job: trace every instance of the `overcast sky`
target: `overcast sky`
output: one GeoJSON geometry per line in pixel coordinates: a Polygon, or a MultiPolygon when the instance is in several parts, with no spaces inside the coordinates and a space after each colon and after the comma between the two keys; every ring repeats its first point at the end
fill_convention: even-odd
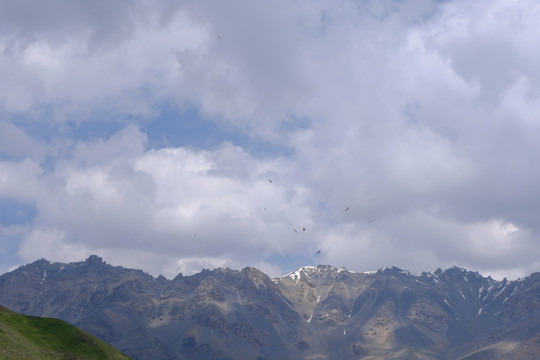
{"type": "Polygon", "coordinates": [[[540,5],[536,0],[350,0],[60,1],[2,0],[0,8],[0,274],[40,258],[63,262],[80,261],[95,253],[109,263],[142,269],[154,275],[194,274],[204,268],[254,266],[275,277],[305,265],[328,264],[360,272],[395,266],[417,273],[455,265],[499,279],[521,277],[540,270],[540,5]]]}

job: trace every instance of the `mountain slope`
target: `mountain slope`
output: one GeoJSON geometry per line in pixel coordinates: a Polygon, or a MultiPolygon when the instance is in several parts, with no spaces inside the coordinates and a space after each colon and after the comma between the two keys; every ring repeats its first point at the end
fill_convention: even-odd
{"type": "Polygon", "coordinates": [[[497,281],[463,269],[455,268],[417,275],[395,268],[382,269],[375,273],[363,274],[328,266],[304,267],[288,275],[273,280],[257,269],[247,267],[241,271],[226,269],[206,270],[191,276],[179,275],[171,281],[162,277],[155,278],[141,271],[108,265],[95,255],[83,262],[64,264],[40,260],[0,276],[0,303],[25,314],[59,317],[103,339],[136,359],[377,359],[479,359],[534,358],[534,354],[540,353],[540,273],[515,281],[497,281]]]}
{"type": "Polygon", "coordinates": [[[128,360],[128,357],[104,342],[87,333],[80,330],[60,319],[31,317],[15,313],[0,305],[0,358],[12,360],[25,359],[49,359],[53,360],[70,359],[92,360],[109,359],[128,360]]]}
{"type": "Polygon", "coordinates": [[[348,347],[360,358],[405,358],[439,359],[475,358],[484,352],[489,359],[505,358],[519,351],[523,353],[518,358],[526,358],[524,352],[533,357],[540,349],[540,274],[534,274],[525,279],[513,282],[497,281],[457,268],[416,276],[396,268],[381,270],[373,274],[358,274],[326,266],[302,268],[278,280],[283,292],[290,294],[295,308],[301,311],[303,319],[311,325],[306,328],[305,347],[313,348],[313,354],[325,354],[334,343],[332,352],[336,354],[339,348],[348,347]],[[525,350],[516,346],[526,344],[525,350]]]}

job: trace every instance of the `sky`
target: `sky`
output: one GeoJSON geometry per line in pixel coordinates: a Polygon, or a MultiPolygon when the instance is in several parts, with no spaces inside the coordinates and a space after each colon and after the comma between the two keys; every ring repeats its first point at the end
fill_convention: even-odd
{"type": "Polygon", "coordinates": [[[329,264],[355,271],[370,271],[393,266],[416,273],[457,266],[499,279],[515,279],[540,270],[540,109],[540,3],[533,0],[280,0],[266,1],[238,0],[176,1],[170,0],[0,1],[0,274],[41,258],[61,262],[80,261],[95,253],[107,262],[170,277],[221,267],[236,269],[251,266],[278,277],[305,265],[329,264]]]}

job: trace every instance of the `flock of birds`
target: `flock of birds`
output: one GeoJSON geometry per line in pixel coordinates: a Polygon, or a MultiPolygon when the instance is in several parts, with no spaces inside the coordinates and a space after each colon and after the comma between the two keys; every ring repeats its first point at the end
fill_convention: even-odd
{"type": "MultiPolygon", "coordinates": [[[[315,254],[315,255],[319,255],[322,251],[322,249],[318,249],[315,254]]],[[[350,206],[347,206],[344,211],[346,212],[350,210],[350,206]]],[[[302,231],[304,232],[306,231],[306,227],[302,227],[302,231]]],[[[269,183],[273,184],[273,181],[270,179],[268,179],[269,183]]],[[[294,233],[299,231],[295,228],[293,228],[294,233]]],[[[193,236],[195,237],[198,235],[195,233],[193,233],[193,236]]],[[[230,215],[229,214],[225,214],[225,216],[230,217],[230,215]]],[[[372,222],[371,218],[368,222],[368,223],[372,223],[372,222]]],[[[264,210],[269,210],[266,208],[264,208],[264,210]]],[[[284,212],[282,211],[281,211],[282,213],[284,212]]],[[[219,39],[219,36],[218,37],[219,39]]]]}
{"type": "MultiPolygon", "coordinates": [[[[320,249],[316,251],[315,255],[319,255],[322,251],[322,249],[320,249]]],[[[344,211],[346,212],[349,211],[350,208],[351,207],[347,206],[344,211]]],[[[221,36],[220,35],[216,35],[216,39],[221,40],[221,36]]],[[[273,184],[272,183],[274,182],[270,179],[268,179],[269,183],[273,184]]],[[[295,228],[293,228],[294,233],[299,231],[295,228]]],[[[306,227],[302,227],[302,231],[306,231],[306,227]]],[[[198,235],[195,233],[193,233],[193,236],[195,237],[198,235]]],[[[225,214],[225,216],[230,217],[230,215],[229,214],[225,214]]],[[[368,223],[372,223],[372,220],[369,220],[368,223]]],[[[269,210],[266,208],[264,208],[264,210],[269,210]]]]}
{"type": "MultiPolygon", "coordinates": [[[[322,249],[320,249],[316,251],[315,255],[319,255],[322,251],[322,249]]],[[[347,206],[344,211],[346,212],[349,211],[350,207],[351,206],[347,206]]],[[[270,179],[268,179],[269,183],[273,184],[272,183],[274,182],[270,179]]],[[[293,228],[294,233],[295,232],[298,232],[296,228],[293,228]]],[[[304,227],[303,226],[302,231],[306,231],[306,228],[304,227]]],[[[368,223],[372,223],[372,222],[371,218],[368,222],[368,223]]],[[[265,209],[266,211],[266,208],[265,209]]]]}

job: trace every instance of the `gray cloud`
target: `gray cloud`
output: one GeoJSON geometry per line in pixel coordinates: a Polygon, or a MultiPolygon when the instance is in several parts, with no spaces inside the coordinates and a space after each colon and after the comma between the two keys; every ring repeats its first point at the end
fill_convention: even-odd
{"type": "Polygon", "coordinates": [[[288,264],[271,262],[272,256],[299,257],[364,271],[393,264],[416,272],[454,264],[492,274],[518,276],[537,270],[538,226],[535,216],[539,201],[539,95],[538,4],[528,1],[446,1],[284,2],[262,3],[240,1],[182,2],[49,3],[40,13],[25,12],[23,3],[0,2],[0,73],[6,79],[0,87],[0,105],[7,119],[16,114],[42,114],[45,107],[52,109],[54,121],[95,121],[95,113],[107,113],[112,121],[143,120],[151,124],[166,102],[178,107],[196,107],[205,118],[258,140],[290,149],[290,156],[268,154],[258,157],[228,139],[214,149],[177,147],[150,149],[138,123],[103,139],[59,140],[54,144],[34,139],[10,121],[2,122],[0,139],[21,139],[0,145],[0,151],[19,156],[0,162],[0,195],[37,203],[38,216],[25,233],[20,255],[27,260],[46,250],[59,258],[99,251],[125,263],[146,257],[153,272],[195,271],[200,267],[258,264],[276,272],[288,264]],[[41,153],[54,154],[54,168],[44,170],[41,153]],[[320,258],[311,259],[312,249],[324,249],[320,258]],[[295,233],[292,229],[305,226],[310,232],[295,233]],[[53,252],[37,244],[56,244],[53,252]]]}

